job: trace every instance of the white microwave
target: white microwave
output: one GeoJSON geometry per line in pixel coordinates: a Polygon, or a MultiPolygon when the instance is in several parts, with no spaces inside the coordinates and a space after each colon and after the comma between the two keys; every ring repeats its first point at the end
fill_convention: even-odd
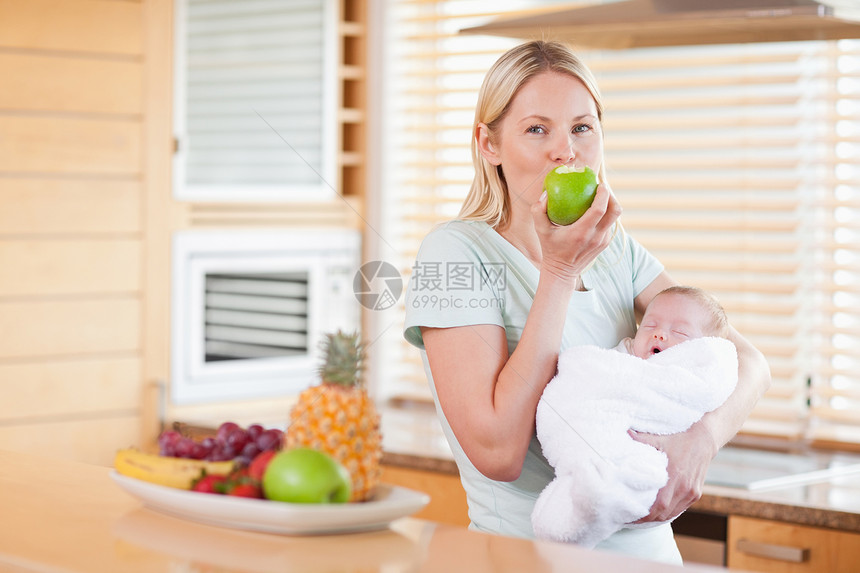
{"type": "Polygon", "coordinates": [[[179,405],[294,395],[316,381],[320,344],[324,334],[339,329],[352,331],[360,328],[361,306],[353,290],[353,280],[360,261],[360,236],[357,231],[336,229],[298,229],[294,230],[195,230],[175,233],[172,247],[171,362],[170,394],[172,402],[179,405]]]}

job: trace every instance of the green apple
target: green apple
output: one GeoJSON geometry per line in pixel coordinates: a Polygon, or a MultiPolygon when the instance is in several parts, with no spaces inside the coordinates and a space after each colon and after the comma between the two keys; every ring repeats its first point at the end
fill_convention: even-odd
{"type": "Polygon", "coordinates": [[[344,503],[349,501],[351,494],[351,477],[343,465],[326,453],[308,448],[293,448],[280,452],[272,458],[265,470],[262,481],[264,496],[268,499],[293,503],[344,503]]]}
{"type": "Polygon", "coordinates": [[[579,168],[575,167],[571,168],[561,165],[547,174],[544,183],[544,188],[547,193],[547,215],[552,222],[558,225],[568,225],[579,219],[587,210],[593,202],[598,182],[596,173],[588,166],[579,168]]]}

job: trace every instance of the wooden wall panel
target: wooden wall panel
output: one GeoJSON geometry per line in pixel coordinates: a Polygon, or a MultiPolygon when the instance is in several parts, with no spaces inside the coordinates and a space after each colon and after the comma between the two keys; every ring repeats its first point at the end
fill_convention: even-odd
{"type": "Polygon", "coordinates": [[[14,273],[7,274],[0,283],[0,297],[119,293],[137,293],[140,285],[141,261],[141,245],[138,239],[121,240],[73,239],[61,241],[38,240],[10,240],[0,242],[0,269],[17,269],[14,273]]]}
{"type": "MultiPolygon", "coordinates": [[[[0,359],[49,359],[66,358],[82,354],[95,354],[106,355],[119,352],[139,351],[140,303],[135,299],[107,297],[93,300],[87,299],[20,301],[0,298],[0,359]]],[[[70,385],[77,382],[69,379],[70,385]]]]}
{"type": "Polygon", "coordinates": [[[36,424],[0,425],[0,442],[6,449],[62,459],[68,459],[106,466],[112,466],[117,447],[105,448],[105,442],[113,442],[123,448],[137,444],[140,424],[140,418],[132,412],[118,413],[103,417],[91,417],[83,419],[57,419],[53,421],[36,424]]]}
{"type": "Polygon", "coordinates": [[[0,0],[0,47],[56,51],[93,52],[103,55],[140,55],[142,48],[142,34],[141,3],[132,1],[102,0],[0,0]]]}
{"type": "MultiPolygon", "coordinates": [[[[341,102],[350,125],[348,147],[340,156],[341,169],[350,174],[349,206],[321,207],[296,217],[291,206],[279,206],[274,215],[265,209],[192,206],[171,199],[172,126],[173,0],[0,0],[0,266],[0,448],[30,451],[109,465],[115,449],[154,438],[162,405],[158,390],[169,377],[170,238],[172,230],[193,226],[277,226],[305,224],[309,218],[324,224],[358,227],[363,211],[363,150],[355,124],[362,123],[361,99],[355,97],[358,79],[347,80],[350,94],[341,102]]],[[[341,2],[341,11],[348,12],[350,44],[363,34],[365,2],[341,2]]],[[[358,67],[362,62],[348,61],[343,69],[358,67]]],[[[341,50],[358,54],[354,45],[341,50]]],[[[252,413],[239,403],[243,415],[252,413]]]]}
{"type": "Polygon", "coordinates": [[[83,358],[51,361],[0,363],[0,393],[4,397],[0,404],[0,421],[8,425],[12,421],[30,422],[41,418],[89,415],[118,410],[132,411],[139,407],[141,360],[134,356],[83,358]]]}
{"type": "MultiPolygon", "coordinates": [[[[143,386],[143,320],[147,216],[164,217],[163,213],[145,211],[147,187],[143,164],[147,118],[145,93],[148,62],[144,52],[145,12],[156,1],[158,11],[173,11],[168,0],[0,0],[0,158],[0,422],[0,448],[31,451],[94,463],[110,464],[116,449],[140,442],[143,386]]],[[[160,152],[170,157],[170,139],[163,140],[160,152]]]]}
{"type": "Polygon", "coordinates": [[[0,78],[17,78],[15,82],[5,83],[0,93],[0,109],[64,112],[78,112],[102,114],[140,114],[142,110],[142,63],[138,61],[89,59],[73,59],[53,54],[11,53],[0,53],[0,78]]]}
{"type": "Polygon", "coordinates": [[[61,174],[140,175],[141,126],[139,122],[118,119],[21,116],[0,116],[0,171],[19,173],[25,172],[61,174]]]}
{"type": "Polygon", "coordinates": [[[37,177],[23,178],[3,178],[0,190],[0,240],[4,235],[87,234],[139,233],[141,229],[141,199],[142,185],[140,181],[85,179],[46,179],[37,177]]]}

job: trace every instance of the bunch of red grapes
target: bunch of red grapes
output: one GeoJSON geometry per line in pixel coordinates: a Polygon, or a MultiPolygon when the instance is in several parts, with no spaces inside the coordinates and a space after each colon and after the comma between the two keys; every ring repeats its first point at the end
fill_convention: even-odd
{"type": "Polygon", "coordinates": [[[159,454],[164,456],[213,461],[224,461],[233,460],[243,465],[249,464],[259,453],[269,450],[280,450],[283,439],[283,432],[278,429],[266,429],[258,424],[252,424],[246,430],[234,422],[225,422],[219,426],[214,437],[206,437],[199,441],[173,430],[163,432],[158,438],[159,454]]]}

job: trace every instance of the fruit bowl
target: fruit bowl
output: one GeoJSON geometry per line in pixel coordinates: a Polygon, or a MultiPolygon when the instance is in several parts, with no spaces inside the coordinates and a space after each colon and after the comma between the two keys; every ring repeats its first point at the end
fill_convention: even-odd
{"type": "Polygon", "coordinates": [[[296,504],[266,500],[214,495],[166,487],[129,477],[112,470],[110,476],[123,490],[142,501],[145,506],[158,512],[211,525],[270,533],[293,535],[310,535],[367,531],[386,528],[391,521],[420,511],[431,499],[426,494],[394,485],[380,484],[372,498],[366,502],[339,504],[296,504]]]}

